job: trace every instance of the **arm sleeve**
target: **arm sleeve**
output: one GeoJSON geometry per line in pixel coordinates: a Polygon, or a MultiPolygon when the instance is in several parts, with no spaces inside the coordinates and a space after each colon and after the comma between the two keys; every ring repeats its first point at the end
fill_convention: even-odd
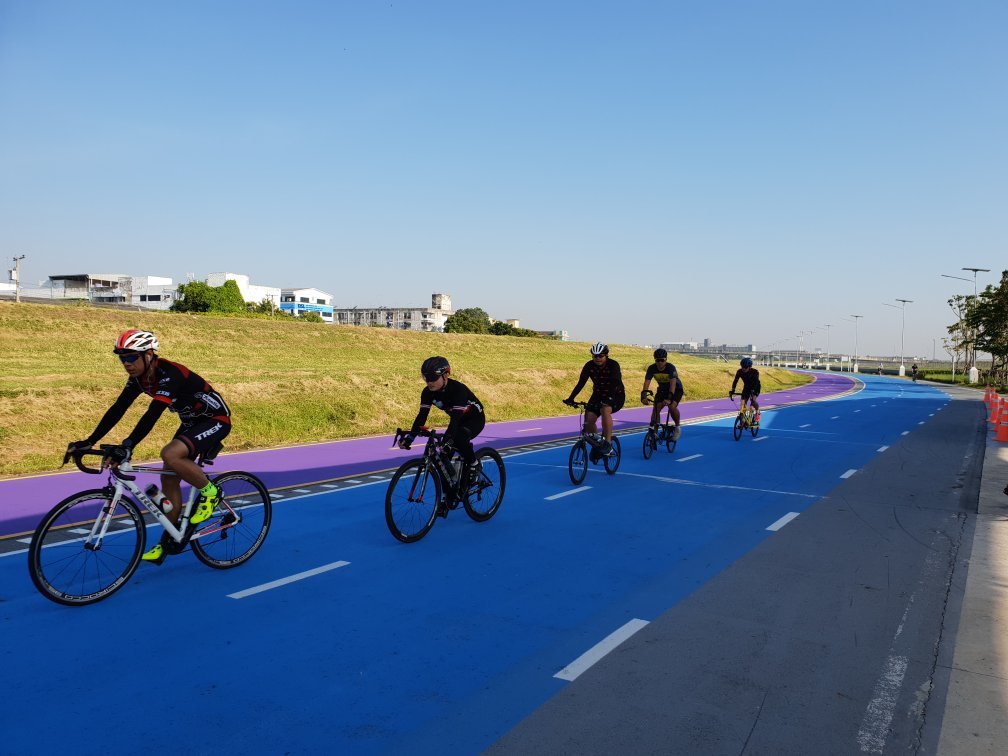
{"type": "Polygon", "coordinates": [[[168,405],[162,402],[153,400],[148,408],[126,440],[131,441],[134,447],[147,436],[153,428],[163,412],[167,409],[168,405]]]}
{"type": "Polygon", "coordinates": [[[570,394],[569,399],[573,400],[585,385],[589,377],[589,369],[587,364],[582,370],[578,382],[570,394]]]}
{"type": "Polygon", "coordinates": [[[740,373],[741,372],[737,371],[734,378],[732,385],[730,389],[730,392],[734,392],[738,382],[740,378],[740,373]]]}
{"type": "Polygon", "coordinates": [[[421,392],[420,403],[420,408],[411,428],[411,433],[415,433],[420,430],[428,418],[432,401],[429,396],[426,388],[421,392]]]}
{"type": "Polygon", "coordinates": [[[93,432],[87,439],[88,445],[92,445],[105,436],[122,418],[133,402],[140,393],[139,389],[133,386],[132,382],[128,382],[123,389],[119,397],[102,418],[93,432]]]}

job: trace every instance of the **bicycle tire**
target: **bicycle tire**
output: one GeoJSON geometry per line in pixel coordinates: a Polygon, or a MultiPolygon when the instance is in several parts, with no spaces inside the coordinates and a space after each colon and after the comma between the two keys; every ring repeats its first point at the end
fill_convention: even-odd
{"type": "Polygon", "coordinates": [[[644,435],[642,452],[645,460],[650,459],[657,448],[657,439],[653,430],[649,429],[644,435]]]}
{"type": "Polygon", "coordinates": [[[741,415],[736,417],[735,422],[733,428],[733,433],[735,441],[739,441],[741,437],[743,428],[743,424],[741,415]]]}
{"type": "Polygon", "coordinates": [[[568,470],[570,479],[575,486],[581,484],[584,480],[586,476],[588,467],[588,459],[587,444],[583,439],[579,439],[572,447],[569,458],[568,470]]]}
{"type": "Polygon", "coordinates": [[[266,538],[271,524],[272,510],[271,498],[264,484],[255,476],[247,472],[234,471],[221,474],[212,480],[220,490],[221,501],[209,519],[199,525],[189,542],[195,556],[204,564],[215,569],[228,569],[244,563],[256,553],[266,538]]]}
{"type": "Polygon", "coordinates": [[[89,533],[102,509],[111,502],[113,494],[109,489],[92,489],[66,498],[47,513],[34,531],[28,551],[28,568],[33,583],[42,595],[57,603],[70,606],[82,606],[102,600],[119,590],[136,571],[146,543],[146,530],[141,510],[131,499],[121,496],[115,511],[123,510],[121,515],[115,515],[97,549],[86,547],[89,535],[71,531],[85,530],[89,533]]]}
{"type": "Polygon", "coordinates": [[[476,452],[476,456],[481,464],[478,484],[471,484],[463,501],[464,507],[470,518],[477,522],[483,522],[489,520],[498,510],[502,501],[506,486],[506,473],[503,461],[498,452],[492,448],[487,447],[476,452]]]}
{"type": "Polygon", "coordinates": [[[424,458],[409,460],[399,467],[390,481],[386,495],[385,512],[387,526],[394,537],[404,543],[411,543],[423,538],[432,527],[438,514],[441,498],[441,480],[436,468],[430,467],[424,458]],[[429,483],[433,485],[433,497],[430,496],[427,487],[429,483]],[[419,499],[412,498],[419,484],[419,499]]]}
{"type": "Polygon", "coordinates": [[[760,428],[759,424],[754,422],[749,427],[751,434],[753,438],[757,437],[760,428]]]}
{"type": "Polygon", "coordinates": [[[614,475],[619,467],[621,459],[621,445],[619,439],[614,435],[611,440],[611,444],[616,454],[611,455],[607,455],[603,457],[604,466],[607,474],[614,475]]]}

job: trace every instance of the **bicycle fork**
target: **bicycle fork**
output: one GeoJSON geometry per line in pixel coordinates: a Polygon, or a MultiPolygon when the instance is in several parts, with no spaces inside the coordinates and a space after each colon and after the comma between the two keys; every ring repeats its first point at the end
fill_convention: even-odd
{"type": "Polygon", "coordinates": [[[99,514],[95,519],[90,532],[84,543],[85,550],[92,551],[100,551],[103,540],[113,519],[112,513],[118,505],[122,495],[122,489],[116,488],[111,499],[107,501],[107,504],[103,505],[99,514]]]}

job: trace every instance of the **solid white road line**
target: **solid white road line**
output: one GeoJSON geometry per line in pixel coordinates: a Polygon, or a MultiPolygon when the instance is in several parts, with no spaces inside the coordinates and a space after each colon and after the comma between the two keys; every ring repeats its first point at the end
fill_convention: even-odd
{"type": "Polygon", "coordinates": [[[800,514],[796,512],[790,512],[779,519],[765,529],[769,531],[777,531],[794,519],[800,514]]]}
{"type": "Polygon", "coordinates": [[[640,619],[633,619],[605,638],[554,675],[553,677],[568,681],[572,681],[637,632],[650,623],[640,619]]]}
{"type": "Polygon", "coordinates": [[[881,452],[883,452],[889,448],[889,446],[887,445],[883,445],[876,451],[881,452]]]}
{"type": "Polygon", "coordinates": [[[234,593],[228,595],[229,598],[236,599],[240,599],[298,581],[329,571],[349,565],[350,563],[346,561],[340,561],[309,570],[287,577],[276,580],[234,593]]]}
{"type": "Polygon", "coordinates": [[[579,486],[579,487],[571,489],[567,491],[552,495],[544,498],[545,500],[550,501],[565,497],[582,491],[589,490],[592,486],[579,486]]]}
{"type": "Polygon", "coordinates": [[[854,475],[857,471],[856,469],[849,469],[839,477],[843,478],[841,479],[846,479],[854,475]]]}
{"type": "Polygon", "coordinates": [[[678,459],[677,462],[683,462],[692,460],[704,456],[701,454],[695,454],[678,459]]]}
{"type": "Polygon", "coordinates": [[[883,672],[877,680],[872,700],[868,704],[857,738],[863,752],[876,753],[883,753],[883,751],[908,664],[908,659],[904,656],[891,656],[887,659],[883,672]]]}

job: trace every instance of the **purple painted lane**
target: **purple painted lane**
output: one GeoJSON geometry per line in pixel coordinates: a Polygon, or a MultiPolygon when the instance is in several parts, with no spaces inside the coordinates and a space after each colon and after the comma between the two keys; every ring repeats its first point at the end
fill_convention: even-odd
{"type": "MultiPolygon", "coordinates": [[[[362,438],[221,455],[215,462],[212,473],[244,469],[258,475],[271,490],[372,473],[396,467],[417,452],[392,449],[392,436],[362,438]]],[[[43,515],[60,500],[79,491],[104,485],[106,477],[74,471],[10,479],[0,482],[0,537],[32,531],[43,515]]],[[[577,434],[577,415],[568,414],[556,417],[489,423],[476,444],[504,448],[572,437],[577,434]]],[[[813,373],[814,382],[798,387],[761,396],[761,410],[782,406],[835,397],[852,391],[860,383],[845,373],[813,373]]],[[[684,402],[679,406],[683,421],[734,414],[738,406],[726,398],[684,402]]],[[[622,409],[614,418],[614,429],[618,431],[639,427],[647,423],[651,412],[649,406],[622,409]]]]}

